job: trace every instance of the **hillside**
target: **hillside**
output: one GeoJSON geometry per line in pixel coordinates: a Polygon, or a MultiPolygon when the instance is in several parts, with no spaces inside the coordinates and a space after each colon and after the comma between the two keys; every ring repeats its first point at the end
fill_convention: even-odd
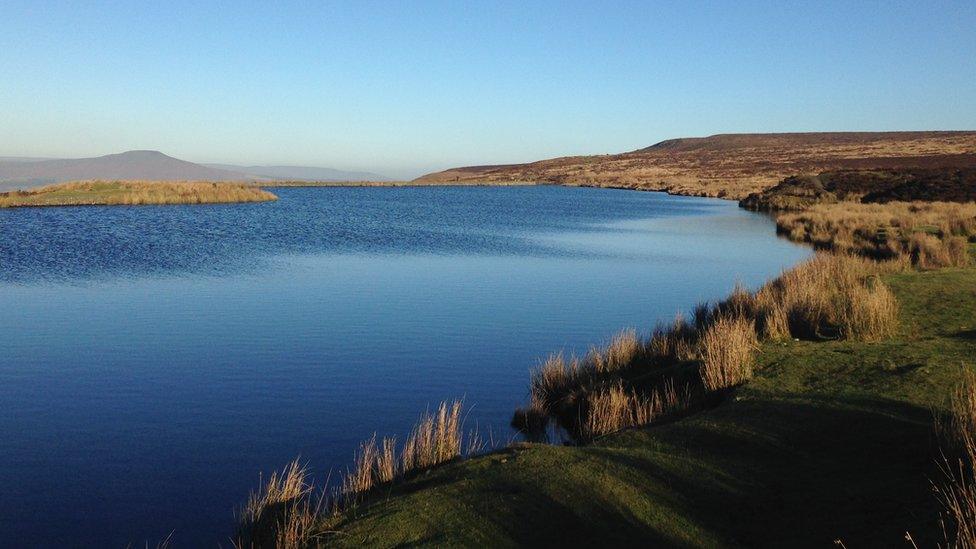
{"type": "Polygon", "coordinates": [[[371,172],[357,171],[347,171],[324,167],[294,166],[289,165],[283,166],[247,166],[224,164],[204,164],[204,166],[216,169],[231,171],[245,174],[251,178],[297,181],[336,182],[383,182],[390,181],[390,178],[371,172]]]}
{"type": "Polygon", "coordinates": [[[824,172],[816,175],[791,176],[776,185],[761,192],[752,194],[740,201],[740,205],[748,209],[773,211],[778,210],[804,210],[816,204],[830,204],[842,201],[869,203],[885,203],[895,201],[910,202],[914,201],[925,202],[941,201],[948,202],[976,202],[976,168],[909,168],[890,170],[840,170],[824,172]]]}
{"type": "Polygon", "coordinates": [[[70,159],[0,161],[0,188],[27,187],[76,180],[132,180],[177,181],[199,180],[216,181],[244,180],[248,177],[241,173],[217,169],[174,158],[157,151],[136,150],[92,158],[70,159]]]}
{"type": "Polygon", "coordinates": [[[841,169],[874,169],[976,167],[976,131],[933,132],[876,132],[761,134],[732,134],[668,140],[643,149],[612,155],[565,157],[524,164],[461,167],[421,176],[416,182],[529,181],[576,185],[635,188],[666,191],[675,194],[722,197],[740,199],[774,185],[785,177],[841,169]]]}
{"type": "Polygon", "coordinates": [[[340,182],[389,181],[388,178],[369,172],[351,172],[317,167],[295,166],[245,166],[218,164],[199,164],[178,159],[157,151],[136,150],[92,158],[70,159],[51,159],[8,157],[0,157],[0,191],[19,188],[27,188],[56,183],[87,180],[176,181],[329,181],[340,182]]]}

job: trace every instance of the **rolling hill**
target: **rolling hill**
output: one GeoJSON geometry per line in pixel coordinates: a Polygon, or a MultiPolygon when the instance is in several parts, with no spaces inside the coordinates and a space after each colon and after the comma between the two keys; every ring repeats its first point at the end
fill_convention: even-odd
{"type": "Polygon", "coordinates": [[[773,186],[785,177],[800,174],[815,174],[826,170],[969,167],[976,167],[976,131],[929,131],[925,132],[855,132],[756,134],[728,134],[697,138],[682,138],[663,141],[649,147],[621,154],[565,157],[520,164],[477,166],[455,168],[419,177],[417,183],[532,181],[572,185],[635,188],[666,191],[675,194],[722,197],[739,199],[773,186]]]}
{"type": "Polygon", "coordinates": [[[263,166],[204,165],[181,160],[156,151],[144,150],[134,150],[121,153],[91,158],[71,159],[43,159],[0,157],[0,191],[78,180],[139,180],[162,181],[202,180],[211,181],[268,181],[293,180],[320,181],[389,181],[381,176],[365,172],[347,172],[333,169],[296,166],[263,166]]]}
{"type": "Polygon", "coordinates": [[[391,181],[391,179],[375,173],[358,171],[347,171],[324,167],[292,166],[244,166],[224,164],[204,164],[205,167],[242,173],[258,179],[294,180],[299,181],[349,182],[356,181],[391,181]]]}

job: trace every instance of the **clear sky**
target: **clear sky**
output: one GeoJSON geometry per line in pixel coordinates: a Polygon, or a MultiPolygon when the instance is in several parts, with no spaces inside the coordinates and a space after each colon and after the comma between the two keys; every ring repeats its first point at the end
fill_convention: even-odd
{"type": "Polygon", "coordinates": [[[643,147],[666,138],[736,132],[872,130],[976,129],[976,2],[817,1],[813,2],[525,2],[397,1],[303,2],[271,7],[270,2],[66,2],[0,1],[0,156],[83,157],[137,149],[155,149],[190,161],[259,164],[296,164],[371,170],[401,178],[456,165],[517,162],[564,155],[620,152],[643,147]]]}

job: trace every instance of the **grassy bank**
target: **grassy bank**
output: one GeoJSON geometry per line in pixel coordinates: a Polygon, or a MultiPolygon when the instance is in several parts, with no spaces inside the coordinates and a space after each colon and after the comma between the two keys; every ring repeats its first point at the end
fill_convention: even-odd
{"type": "Polygon", "coordinates": [[[826,546],[841,538],[848,547],[901,545],[906,531],[922,546],[931,546],[943,536],[939,522],[940,506],[929,481],[941,478],[931,411],[945,412],[951,391],[976,354],[976,269],[958,269],[926,273],[910,272],[885,276],[900,304],[898,328],[892,337],[873,344],[840,340],[766,342],[758,355],[754,378],[716,406],[685,418],[649,428],[628,430],[600,438],[587,447],[523,444],[489,455],[436,468],[373,494],[373,498],[335,522],[322,525],[323,541],[339,544],[375,544],[513,545],[571,539],[576,543],[632,543],[637,539],[671,545],[716,546],[826,546]]]}
{"type": "MultiPolygon", "coordinates": [[[[516,412],[512,423],[529,438],[568,444],[525,443],[462,461],[458,450],[418,466],[388,467],[397,462],[395,445],[371,441],[362,447],[347,481],[334,497],[314,505],[302,474],[290,481],[299,487],[273,517],[276,526],[243,536],[244,542],[267,536],[292,545],[504,545],[549,544],[559,540],[599,544],[640,542],[673,546],[824,546],[840,539],[847,547],[906,544],[906,532],[918,546],[951,545],[958,535],[969,536],[976,511],[976,387],[950,402],[950,395],[966,380],[976,355],[976,270],[972,266],[972,205],[890,203],[880,207],[846,202],[800,212],[804,234],[819,234],[826,252],[752,292],[739,288],[723,302],[699,305],[690,319],[678,318],[644,336],[628,330],[581,358],[552,355],[533,373],[527,405],[516,412]],[[887,252],[877,249],[879,221],[887,252]],[[958,453],[945,439],[961,441],[958,453]],[[956,421],[944,420],[952,408],[956,421]]],[[[267,484],[257,501],[280,490],[267,484]]]]}
{"type": "Polygon", "coordinates": [[[258,188],[236,183],[145,181],[87,181],[60,184],[43,187],[37,189],[0,193],[0,207],[31,207],[97,205],[153,205],[258,202],[277,200],[276,195],[258,188]]]}
{"type": "MultiPolygon", "coordinates": [[[[825,296],[817,286],[846,276],[816,261],[797,275],[795,291],[812,286],[814,291],[788,299],[781,295],[772,301],[792,304],[784,329],[791,335],[810,334],[800,340],[765,331],[761,345],[750,351],[754,338],[734,347],[721,319],[757,315],[764,299],[741,291],[709,310],[705,334],[718,333],[713,339],[745,354],[716,352],[707,335],[693,343],[681,344],[691,327],[663,327],[645,340],[627,332],[574,367],[558,365],[562,373],[576,372],[576,378],[537,375],[532,394],[542,378],[578,388],[585,397],[622,401],[624,405],[577,407],[580,445],[519,444],[488,455],[457,462],[460,452],[380,482],[381,462],[375,443],[366,445],[375,457],[366,463],[359,452],[353,478],[369,478],[367,490],[355,493],[353,503],[315,507],[307,496],[290,500],[318,512],[293,514],[303,518],[302,544],[397,545],[402,544],[515,545],[570,539],[580,543],[633,543],[635,539],[670,545],[715,546],[758,545],[826,545],[839,538],[849,546],[900,544],[908,531],[919,544],[931,545],[944,538],[938,515],[943,508],[932,492],[932,481],[943,478],[933,415],[947,412],[950,394],[976,355],[976,268],[919,272],[897,263],[887,265],[881,282],[869,275],[850,278],[849,292],[889,287],[898,304],[889,322],[876,323],[863,315],[845,315],[844,301],[864,301],[862,294],[825,296]],[[700,373],[701,385],[670,399],[691,404],[683,409],[656,404],[648,389],[695,378],[700,373]],[[614,410],[636,410],[649,405],[645,428],[627,429],[614,410]],[[748,372],[718,367],[719,377],[709,364],[748,364],[748,372]],[[877,330],[851,330],[845,326],[879,326],[877,330]],[[802,278],[822,272],[821,283],[802,278]]],[[[847,272],[858,273],[863,260],[841,260],[847,272]]],[[[782,279],[767,286],[784,293],[782,279]]],[[[573,422],[561,425],[572,435],[573,422]]]]}

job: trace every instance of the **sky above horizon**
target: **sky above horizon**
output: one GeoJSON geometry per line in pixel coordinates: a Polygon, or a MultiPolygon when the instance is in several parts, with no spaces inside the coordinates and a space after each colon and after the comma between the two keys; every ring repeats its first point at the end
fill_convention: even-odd
{"type": "Polygon", "coordinates": [[[523,162],[564,155],[612,153],[638,149],[668,138],[742,132],[931,130],[976,129],[976,2],[514,2],[318,2],[269,5],[265,3],[53,2],[6,0],[0,7],[0,156],[85,157],[148,148],[194,162],[307,165],[372,171],[400,179],[459,165],[523,162]]]}

